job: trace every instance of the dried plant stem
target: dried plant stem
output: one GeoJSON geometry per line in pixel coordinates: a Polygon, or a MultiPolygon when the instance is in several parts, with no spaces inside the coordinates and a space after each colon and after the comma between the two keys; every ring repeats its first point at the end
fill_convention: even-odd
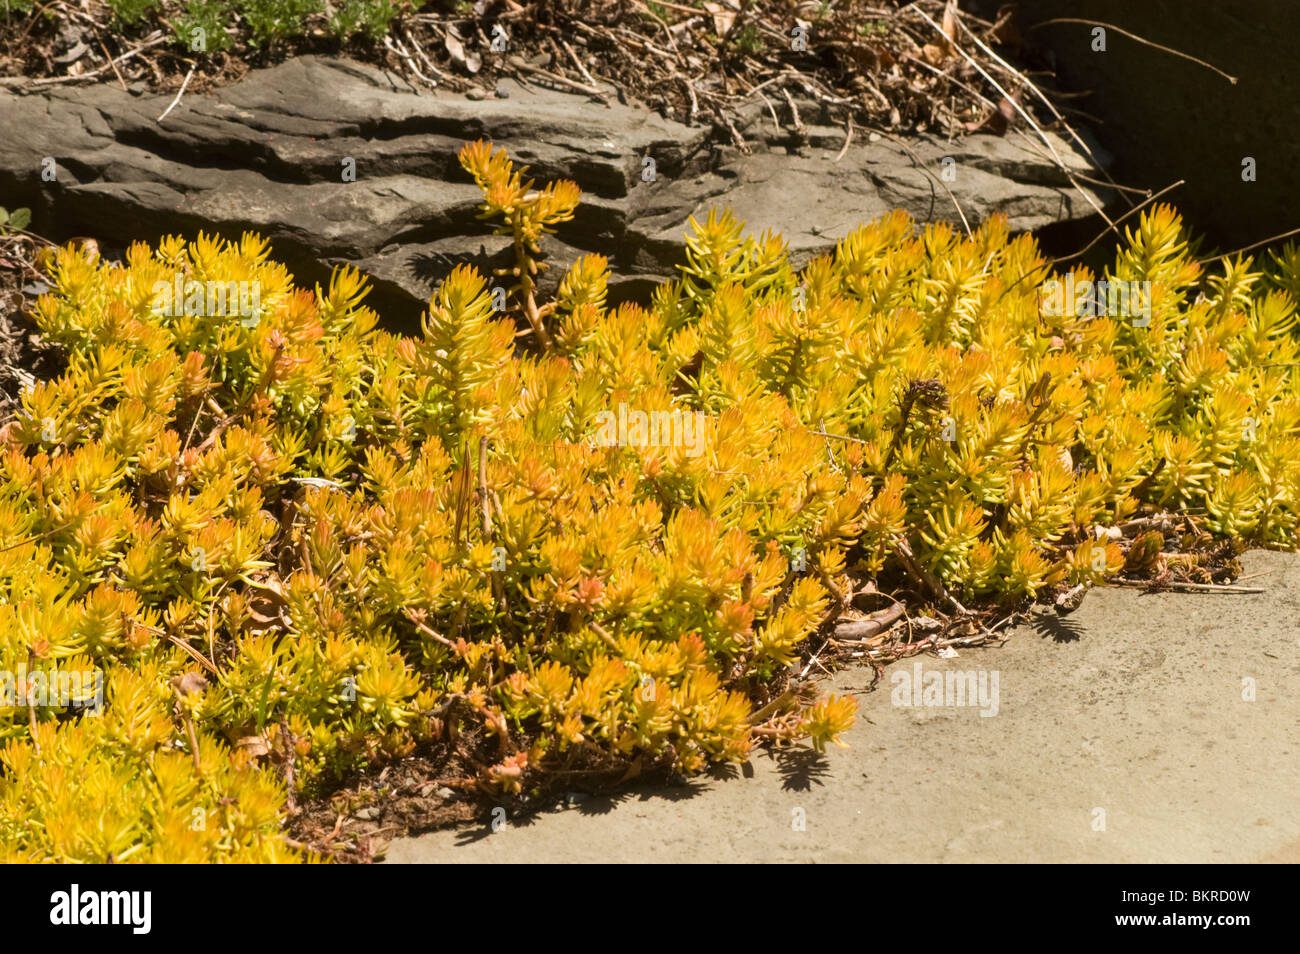
{"type": "Polygon", "coordinates": [[[286,800],[288,810],[291,815],[298,813],[295,788],[295,738],[289,727],[286,716],[282,714],[279,720],[279,724],[283,737],[286,754],[285,770],[286,800]]]}
{"type": "Polygon", "coordinates": [[[588,628],[592,630],[606,645],[613,652],[621,658],[622,653],[617,643],[606,629],[593,620],[587,623],[588,628]]]}
{"type": "Polygon", "coordinates": [[[396,40],[386,35],[383,39],[384,46],[400,57],[416,77],[432,88],[436,88],[439,84],[434,80],[424,75],[416,65],[409,52],[396,40]]]}
{"type": "Polygon", "coordinates": [[[152,36],[138,46],[112,60],[104,66],[78,75],[47,77],[32,79],[26,76],[0,78],[0,84],[5,86],[18,85],[35,87],[96,79],[111,67],[134,57],[144,51],[170,41],[172,35],[163,35],[160,30],[159,35],[152,36]]]}
{"type": "MultiPolygon", "coordinates": [[[[1118,236],[1118,231],[1097,201],[1076,180],[1072,171],[1059,154],[1045,133],[1029,114],[972,56],[955,44],[952,45],[953,50],[964,59],[1005,99],[1034,131],[1048,148],[1061,171],[1075,188],[1111,228],[1118,236]]],[[[938,24],[914,3],[911,7],[942,36],[946,37],[942,27],[938,24]]]]}
{"type": "Polygon", "coordinates": [[[945,191],[957,212],[967,237],[971,237],[973,233],[968,220],[955,195],[943,180],[932,172],[909,145],[903,140],[881,129],[869,127],[874,132],[896,143],[908,153],[920,170],[945,191]]]}
{"type": "Polygon", "coordinates": [[[98,44],[106,59],[107,63],[112,69],[118,80],[123,90],[128,90],[127,84],[116,64],[113,60],[98,31],[92,27],[92,31],[98,44]]]}
{"type": "Polygon", "coordinates": [[[1285,232],[1275,235],[1252,244],[1223,254],[1197,261],[1197,264],[1203,266],[1210,263],[1247,252],[1264,245],[1273,243],[1300,233],[1300,228],[1295,228],[1285,232]]]}
{"type": "MultiPolygon", "coordinates": [[[[1109,180],[1109,184],[1118,188],[1089,146],[1067,122],[1051,101],[1047,97],[1026,75],[1012,66],[981,40],[965,24],[962,17],[956,15],[953,20],[963,32],[976,44],[979,49],[1032,92],[1039,101],[1043,103],[1076,143],[1092,161],[1094,166],[1109,180]]],[[[1121,190],[1121,196],[1126,194],[1121,190]]]]}
{"type": "Polygon", "coordinates": [[[456,644],[435,631],[414,614],[410,609],[407,609],[405,614],[410,622],[423,634],[449,648],[455,649],[456,644]]]}
{"type": "Polygon", "coordinates": [[[178,686],[172,685],[177,699],[177,707],[185,727],[188,740],[196,773],[201,777],[203,776],[197,733],[190,713],[184,705],[184,694],[178,686]]]}
{"type": "MultiPolygon", "coordinates": [[[[37,721],[36,708],[30,690],[30,682],[24,688],[27,699],[27,704],[29,724],[29,731],[35,752],[40,755],[40,746],[37,736],[37,721]]],[[[34,650],[28,649],[28,666],[26,678],[30,680],[30,675],[36,664],[36,656],[34,650]]]]}
{"type": "Polygon", "coordinates": [[[549,352],[552,348],[552,341],[544,326],[535,298],[536,283],[533,274],[536,266],[528,252],[522,230],[522,224],[516,216],[512,224],[513,228],[517,267],[523,309],[527,320],[540,346],[549,352]]]}
{"type": "Polygon", "coordinates": [[[192,65],[182,82],[181,86],[176,95],[170,104],[158,118],[157,122],[160,123],[165,119],[180,101],[196,69],[196,65],[192,65]]]}
{"type": "Polygon", "coordinates": [[[748,719],[750,726],[758,726],[779,709],[793,701],[797,695],[796,689],[787,688],[784,692],[756,711],[748,719]]]}
{"type": "Polygon", "coordinates": [[[1204,584],[1182,581],[1148,581],[1108,580],[1109,584],[1123,587],[1153,590],[1167,589],[1176,591],[1197,592],[1210,592],[1236,594],[1262,594],[1266,592],[1264,588],[1224,584],[1204,584]]]}
{"type": "Polygon", "coordinates": [[[1101,27],[1118,33],[1141,44],[1190,61],[1220,75],[1235,86],[1239,79],[1203,60],[1181,51],[1146,39],[1113,24],[1084,18],[1064,17],[1057,17],[1034,24],[1027,29],[1035,29],[1047,25],[1059,23],[1073,23],[1101,27]]]}
{"type": "Polygon", "coordinates": [[[915,558],[910,546],[904,538],[900,536],[895,539],[894,549],[908,574],[917,582],[941,600],[950,603],[963,615],[969,615],[969,610],[953,597],[940,580],[915,558]]]}

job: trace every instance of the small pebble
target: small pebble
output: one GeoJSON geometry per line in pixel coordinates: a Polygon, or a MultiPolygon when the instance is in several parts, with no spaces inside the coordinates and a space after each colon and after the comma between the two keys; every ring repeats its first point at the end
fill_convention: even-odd
{"type": "Polygon", "coordinates": [[[437,789],[437,794],[441,797],[445,799],[453,797],[455,793],[449,787],[441,787],[437,789]]]}
{"type": "Polygon", "coordinates": [[[496,98],[505,99],[509,98],[509,91],[503,86],[498,86],[495,91],[496,98]]]}
{"type": "Polygon", "coordinates": [[[359,810],[355,813],[355,817],[360,820],[371,821],[376,820],[378,816],[377,810],[372,807],[366,807],[359,810]]]}
{"type": "Polygon", "coordinates": [[[469,90],[466,94],[466,96],[469,100],[478,101],[486,99],[486,94],[481,90],[476,88],[469,90]]]}

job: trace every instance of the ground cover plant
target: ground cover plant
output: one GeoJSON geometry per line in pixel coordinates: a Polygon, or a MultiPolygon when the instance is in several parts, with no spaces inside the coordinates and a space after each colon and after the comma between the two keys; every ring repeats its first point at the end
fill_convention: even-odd
{"type": "Polygon", "coordinates": [[[436,745],[462,754],[455,777],[432,780],[493,797],[522,797],[566,773],[628,774],[645,765],[686,773],[745,758],[757,744],[828,746],[853,722],[855,703],[798,678],[811,651],[858,613],[856,597],[906,591],[914,609],[929,605],[982,628],[972,607],[1013,607],[1136,571],[1209,584],[1245,543],[1294,548],[1300,513],[1300,401],[1294,328],[1300,252],[1289,246],[1260,263],[1240,256],[1203,270],[1177,214],[1163,205],[1141,213],[1105,278],[1132,296],[1059,297],[1093,277],[1082,267],[1064,275],[996,218],[969,235],[895,214],[862,226],[798,272],[777,235],[751,236],[723,209],[691,225],[684,273],[644,303],[606,307],[607,262],[592,254],[571,267],[552,302],[535,299],[543,236],[569,219],[581,197],[573,182],[533,183],[490,143],[464,147],[460,162],[483,190],[483,218],[515,239],[516,266],[500,276],[458,267],[441,282],[417,338],[380,330],[361,275],[345,267],[315,291],[298,288],[257,236],[169,238],[109,263],[86,243],[46,253],[49,291],[33,309],[41,333],[66,349],[66,370],[29,386],[0,433],[0,670],[20,676],[0,686],[0,856],[9,861],[288,861],[314,856],[285,833],[285,818],[353,773],[436,745]]]}

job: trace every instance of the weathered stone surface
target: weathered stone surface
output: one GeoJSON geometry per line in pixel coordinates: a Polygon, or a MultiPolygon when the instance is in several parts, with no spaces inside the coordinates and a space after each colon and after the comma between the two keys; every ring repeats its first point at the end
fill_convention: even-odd
{"type": "MultiPolygon", "coordinates": [[[[540,179],[571,177],[584,189],[584,204],[547,247],[552,257],[551,282],[579,255],[598,251],[611,257],[619,274],[614,298],[640,293],[680,263],[687,218],[726,203],[756,231],[772,228],[785,233],[797,262],[828,250],[857,224],[899,206],[920,220],[957,220],[954,198],[973,226],[993,212],[1006,213],[1017,231],[1082,218],[1093,210],[1055,167],[1042,143],[1021,136],[912,141],[908,149],[887,140],[854,142],[837,161],[845,133],[838,128],[811,126],[798,148],[757,109],[739,125],[754,153],[714,145],[708,129],[683,126],[636,107],[596,102],[535,86],[509,86],[509,98],[474,101],[452,94],[415,93],[392,74],[345,60],[305,55],[205,95],[188,94],[160,124],[170,96],[134,95],[109,84],[83,88],[47,87],[38,93],[0,92],[0,119],[10,134],[0,139],[0,190],[7,205],[31,205],[37,229],[58,238],[93,234],[107,250],[169,234],[261,232],[302,282],[323,280],[334,263],[355,263],[375,279],[374,304],[389,321],[402,326],[416,320],[437,280],[460,261],[488,268],[508,263],[508,243],[474,215],[479,192],[455,161],[462,142],[485,136],[506,147],[540,179]],[[945,155],[956,161],[951,198],[937,180],[945,155]],[[54,159],[57,181],[42,180],[42,159],[54,159]],[[655,159],[654,181],[642,181],[643,157],[655,159]],[[355,160],[356,182],[341,181],[345,159],[355,160]]],[[[1085,162],[1058,139],[1054,148],[1080,171],[1085,162]]]]}
{"type": "Polygon", "coordinates": [[[906,149],[888,140],[849,147],[840,161],[835,161],[844,136],[840,130],[834,149],[811,146],[801,155],[770,151],[733,159],[710,172],[665,183],[657,196],[640,209],[628,231],[652,259],[672,259],[679,253],[686,214],[703,215],[714,205],[725,203],[756,233],[768,228],[782,233],[799,264],[827,250],[861,223],[900,207],[918,221],[959,221],[957,205],[973,228],[994,212],[1006,215],[1016,230],[1030,230],[1088,215],[1092,210],[1080,194],[1062,183],[1043,182],[1049,169],[1022,138],[977,137],[950,143],[930,138],[913,139],[906,149]],[[953,182],[941,181],[943,159],[953,158],[953,182]]]}

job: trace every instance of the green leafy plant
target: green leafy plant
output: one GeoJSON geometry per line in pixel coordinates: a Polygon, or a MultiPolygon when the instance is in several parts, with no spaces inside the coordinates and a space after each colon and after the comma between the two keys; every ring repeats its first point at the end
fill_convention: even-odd
{"type": "Polygon", "coordinates": [[[252,30],[252,44],[263,45],[281,40],[300,32],[304,19],[309,15],[321,12],[323,8],[322,0],[237,0],[236,7],[241,17],[252,30]]]}
{"type": "Polygon", "coordinates": [[[34,0],[5,0],[5,13],[7,21],[15,14],[28,14],[35,6],[34,0]]]}
{"type": "Polygon", "coordinates": [[[158,4],[158,0],[107,0],[109,6],[112,10],[116,21],[120,24],[129,26],[143,21],[146,17],[158,4]]]}
{"type": "Polygon", "coordinates": [[[29,208],[16,208],[11,212],[4,207],[0,206],[0,234],[10,234],[15,231],[25,230],[31,221],[31,213],[29,208]]]}
{"type": "Polygon", "coordinates": [[[736,31],[731,43],[735,50],[743,55],[752,55],[761,53],[764,48],[763,36],[757,27],[751,23],[746,23],[736,31]]]}
{"type": "Polygon", "coordinates": [[[205,52],[218,52],[233,47],[234,40],[226,28],[232,21],[232,9],[222,0],[188,0],[184,7],[172,20],[173,29],[178,43],[187,48],[192,48],[197,31],[201,31],[205,52]]]}
{"type": "Polygon", "coordinates": [[[372,38],[380,37],[387,33],[392,19],[397,16],[399,5],[386,0],[343,0],[333,8],[330,18],[330,30],[340,39],[360,33],[372,38]]]}

